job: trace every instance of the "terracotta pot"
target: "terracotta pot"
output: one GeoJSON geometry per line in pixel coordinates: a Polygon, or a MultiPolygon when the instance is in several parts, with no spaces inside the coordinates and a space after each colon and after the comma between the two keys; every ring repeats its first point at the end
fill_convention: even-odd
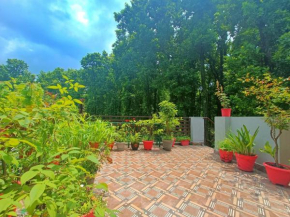
{"type": "Polygon", "coordinates": [[[89,142],[90,147],[93,148],[97,149],[99,147],[99,143],[97,142],[89,142]]]}
{"type": "Polygon", "coordinates": [[[221,109],[222,117],[230,117],[231,115],[231,108],[223,108],[221,109]]]}
{"type": "Polygon", "coordinates": [[[138,150],[139,146],[139,143],[131,143],[131,146],[132,150],[138,150]]]}
{"type": "Polygon", "coordinates": [[[257,155],[251,156],[243,155],[236,153],[235,154],[238,166],[239,169],[244,171],[251,172],[253,171],[254,165],[256,160],[258,156],[257,155]]]}
{"type": "Polygon", "coordinates": [[[290,166],[285,165],[281,164],[279,164],[279,165],[289,169],[284,169],[273,166],[276,164],[272,162],[264,162],[263,165],[265,166],[267,174],[269,179],[273,184],[282,185],[286,187],[289,186],[290,182],[290,166]]]}
{"type": "Polygon", "coordinates": [[[176,140],[176,138],[173,138],[172,148],[173,147],[174,147],[176,140]]]}
{"type": "Polygon", "coordinates": [[[230,163],[232,161],[233,157],[233,151],[227,151],[220,149],[219,148],[220,159],[225,162],[228,163],[230,163]]]}
{"type": "Polygon", "coordinates": [[[163,149],[167,151],[171,151],[172,147],[172,144],[173,140],[163,140],[163,149]]]}
{"type": "Polygon", "coordinates": [[[182,146],[188,146],[190,144],[190,140],[181,140],[180,142],[182,146]]]}
{"type": "Polygon", "coordinates": [[[153,144],[154,141],[143,141],[144,149],[147,150],[152,150],[153,144]]]}

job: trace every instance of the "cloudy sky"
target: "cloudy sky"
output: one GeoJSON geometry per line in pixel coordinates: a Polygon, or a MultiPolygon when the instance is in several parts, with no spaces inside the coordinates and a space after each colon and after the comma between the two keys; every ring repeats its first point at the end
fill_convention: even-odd
{"type": "Polygon", "coordinates": [[[80,61],[87,53],[107,51],[111,52],[111,47],[115,40],[115,31],[117,23],[115,22],[113,13],[118,12],[124,8],[126,2],[130,3],[130,0],[0,0],[0,64],[4,64],[8,58],[14,58],[24,60],[29,66],[29,70],[33,73],[38,73],[42,70],[47,71],[51,71],[57,67],[68,68],[80,68],[80,61]]]}

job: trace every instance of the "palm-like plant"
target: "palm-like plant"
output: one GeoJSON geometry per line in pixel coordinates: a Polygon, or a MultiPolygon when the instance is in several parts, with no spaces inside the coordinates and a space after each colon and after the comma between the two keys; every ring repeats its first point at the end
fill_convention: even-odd
{"type": "Polygon", "coordinates": [[[249,130],[247,129],[245,125],[240,129],[242,130],[237,130],[237,135],[230,133],[228,136],[229,141],[230,141],[233,148],[235,152],[236,152],[239,154],[246,155],[250,156],[255,155],[254,152],[254,148],[255,144],[254,141],[259,131],[259,127],[256,129],[253,135],[251,135],[249,130]]]}

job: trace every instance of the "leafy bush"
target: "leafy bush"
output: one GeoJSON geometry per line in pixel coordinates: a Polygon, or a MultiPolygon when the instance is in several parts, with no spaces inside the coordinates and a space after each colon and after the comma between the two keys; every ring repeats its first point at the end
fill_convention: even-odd
{"type": "MultiPolygon", "coordinates": [[[[15,79],[5,82],[0,82],[0,152],[1,168],[0,181],[1,185],[0,192],[0,216],[16,215],[15,208],[24,209],[30,216],[79,216],[94,210],[97,216],[102,216],[106,214],[115,215],[106,206],[101,195],[93,195],[92,186],[87,181],[94,176],[96,172],[107,159],[110,153],[108,147],[103,145],[97,150],[89,149],[89,142],[95,132],[87,130],[98,124],[104,124],[103,130],[111,130],[108,125],[101,123],[91,123],[78,113],[77,104],[82,102],[67,95],[68,89],[78,90],[85,87],[66,78],[67,88],[60,85],[49,87],[59,91],[59,95],[44,92],[38,83],[18,84],[15,79]]],[[[98,184],[95,188],[107,190],[107,184],[98,184]]]]}
{"type": "Polygon", "coordinates": [[[190,140],[192,139],[188,136],[177,136],[176,139],[176,141],[189,140],[190,140]]]}
{"type": "Polygon", "coordinates": [[[174,104],[171,102],[165,101],[161,101],[163,102],[159,103],[160,112],[158,113],[159,115],[160,123],[163,125],[164,129],[165,136],[172,139],[173,135],[171,134],[174,132],[172,132],[180,123],[179,124],[179,119],[174,116],[176,116],[178,111],[176,108],[175,104],[174,104]]]}

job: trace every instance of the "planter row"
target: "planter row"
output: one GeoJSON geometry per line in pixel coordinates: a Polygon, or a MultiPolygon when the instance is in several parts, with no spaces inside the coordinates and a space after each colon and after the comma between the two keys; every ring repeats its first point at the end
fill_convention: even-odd
{"type": "MultiPolygon", "coordinates": [[[[166,150],[170,151],[172,146],[173,147],[174,147],[176,140],[176,139],[172,140],[163,140],[163,148],[166,150]]],[[[152,150],[153,145],[154,141],[152,140],[150,141],[143,141],[144,149],[147,150],[152,150]]],[[[126,144],[126,142],[116,142],[117,149],[118,151],[122,151],[125,150],[126,144]]],[[[131,143],[131,146],[132,150],[138,150],[139,146],[139,143],[131,143]]],[[[183,146],[188,146],[190,143],[190,141],[188,140],[181,140],[180,143],[183,146]]],[[[90,147],[95,149],[99,148],[99,143],[96,143],[90,142],[90,147]]],[[[114,143],[112,143],[108,145],[111,151],[112,150],[114,146],[114,143]]]]}
{"type": "MultiPolygon", "coordinates": [[[[275,164],[276,163],[268,162],[264,162],[263,164],[266,170],[269,180],[274,184],[285,186],[285,187],[289,186],[290,182],[290,166],[288,166],[280,163],[278,168],[275,164]]],[[[238,167],[240,170],[248,172],[252,172],[255,164],[255,162],[258,156],[257,155],[251,156],[244,155],[236,153],[235,154],[235,155],[238,167]]],[[[224,162],[229,163],[232,161],[233,157],[233,152],[226,151],[219,149],[220,159],[224,162]]]]}

